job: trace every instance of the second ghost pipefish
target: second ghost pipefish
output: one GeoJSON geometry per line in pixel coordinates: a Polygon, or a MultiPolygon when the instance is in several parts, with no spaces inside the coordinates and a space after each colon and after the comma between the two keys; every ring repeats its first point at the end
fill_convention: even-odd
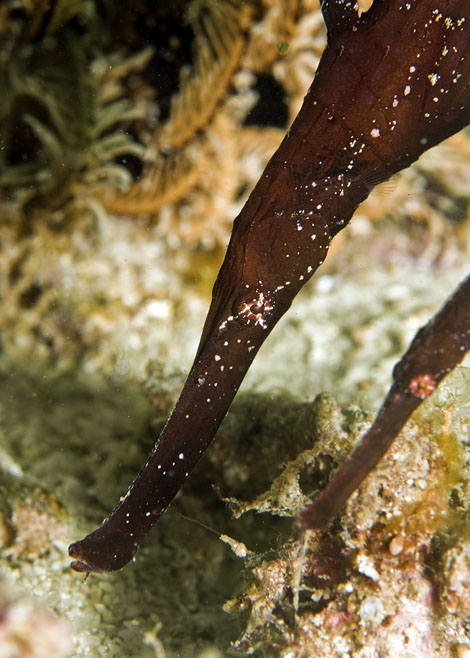
{"type": "Polygon", "coordinates": [[[212,301],[192,368],[173,412],[146,463],[123,499],[98,529],[68,548],[74,570],[85,572],[111,571],[123,567],[135,554],[143,538],[166,509],[210,443],[259,348],[297,294],[325,259],[331,238],[347,224],[358,205],[367,197],[372,187],[415,161],[424,151],[464,127],[470,119],[470,0],[375,0],[370,10],[359,17],[354,0],[323,0],[322,9],[329,39],[313,82],[297,117],[235,222],[225,258],[213,289],[212,301]]]}
{"type": "Polygon", "coordinates": [[[373,423],[349,458],[334,475],[317,498],[300,513],[298,523],[301,529],[322,528],[341,508],[351,494],[357,489],[368,474],[378,463],[415,409],[433,392],[443,378],[460,363],[470,347],[470,276],[468,276],[429,323],[419,330],[405,354],[393,370],[393,383],[373,423]]]}

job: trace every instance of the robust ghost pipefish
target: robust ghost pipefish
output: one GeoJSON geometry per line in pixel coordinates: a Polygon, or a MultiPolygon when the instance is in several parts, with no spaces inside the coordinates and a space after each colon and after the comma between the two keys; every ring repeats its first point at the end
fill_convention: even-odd
{"type": "Polygon", "coordinates": [[[393,382],[374,422],[344,465],[338,470],[318,497],[299,514],[298,524],[302,529],[323,528],[339,510],[368,474],[378,463],[415,409],[433,392],[440,382],[461,360],[470,347],[470,276],[468,276],[429,323],[418,331],[409,348],[393,371],[393,382]]]}
{"type": "Polygon", "coordinates": [[[325,259],[331,239],[348,223],[353,213],[375,185],[411,164],[426,150],[465,126],[470,118],[470,0],[376,0],[368,12],[359,16],[354,0],[323,0],[322,9],[329,39],[312,84],[299,113],[235,222],[226,255],[214,286],[212,300],[193,365],[174,410],[143,469],[117,507],[98,529],[68,548],[74,570],[85,572],[117,570],[132,558],[143,538],[168,506],[212,440],[259,348],[299,291],[325,259]]]}

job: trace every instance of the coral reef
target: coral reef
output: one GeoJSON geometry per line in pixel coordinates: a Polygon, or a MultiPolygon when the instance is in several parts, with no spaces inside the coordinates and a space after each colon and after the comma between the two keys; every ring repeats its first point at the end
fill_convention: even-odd
{"type": "MultiPolygon", "coordinates": [[[[235,646],[244,653],[299,658],[316,655],[363,657],[368,656],[445,656],[464,655],[470,648],[466,594],[469,539],[465,527],[468,519],[467,472],[469,408],[467,402],[470,379],[469,368],[460,367],[431,403],[427,402],[402,433],[375,471],[348,503],[346,510],[334,528],[323,532],[308,531],[303,537],[290,539],[272,555],[249,556],[246,561],[249,578],[243,594],[227,603],[224,609],[233,613],[248,610],[249,616],[245,632],[235,646]]],[[[294,516],[305,503],[305,495],[298,486],[320,488],[333,462],[343,461],[349,443],[364,420],[343,412],[329,398],[316,400],[323,412],[318,414],[322,421],[314,448],[302,453],[287,466],[268,491],[251,502],[236,505],[238,514],[251,510],[294,516]]]]}
{"type": "Polygon", "coordinates": [[[355,407],[340,409],[332,397],[324,393],[311,404],[283,393],[245,394],[236,401],[205,460],[145,546],[137,562],[124,571],[105,578],[91,576],[85,584],[69,570],[65,547],[85,518],[94,525],[144,457],[177,393],[178,377],[166,378],[157,367],[150,371],[145,393],[155,406],[146,405],[137,388],[122,376],[108,380],[84,373],[47,374],[38,366],[3,363],[1,372],[2,518],[2,572],[9,580],[31,592],[74,626],[77,656],[198,656],[210,650],[217,656],[231,656],[230,639],[239,652],[302,656],[334,650],[360,656],[393,648],[405,656],[420,650],[440,656],[451,656],[468,646],[466,582],[468,578],[468,429],[470,417],[468,403],[469,369],[461,366],[411,422],[380,466],[351,500],[340,522],[331,531],[307,536],[306,542],[297,539],[287,515],[295,515],[311,493],[323,487],[332,469],[341,463],[373,417],[355,407]],[[238,563],[210,532],[178,517],[178,511],[232,538],[232,546],[247,549],[245,592],[224,607],[228,612],[245,612],[238,620],[220,613],[222,602],[241,587],[238,563]],[[210,487],[215,482],[221,497],[230,499],[240,518],[233,521],[210,487]],[[253,498],[251,503],[236,503],[234,498],[253,498]],[[246,623],[242,641],[234,639],[246,623]],[[81,496],[86,481],[87,497],[81,496]]]}
{"type": "MultiPolygon", "coordinates": [[[[350,228],[338,237],[323,269],[268,340],[208,455],[134,565],[119,574],[86,581],[69,573],[66,545],[77,535],[92,528],[121,493],[149,449],[175,399],[196,347],[212,284],[233,218],[300,105],[326,40],[317,0],[249,2],[250,18],[234,32],[244,47],[232,54],[230,76],[205,122],[185,144],[173,150],[157,141],[169,118],[177,81],[192,81],[197,65],[186,44],[196,44],[195,26],[209,14],[188,13],[189,24],[157,5],[155,21],[145,2],[125,3],[126,22],[109,2],[64,2],[50,4],[38,1],[0,6],[0,85],[7,90],[13,64],[23,66],[23,83],[40,72],[34,55],[66,29],[78,43],[94,42],[87,55],[71,54],[92,74],[82,89],[97,103],[83,118],[84,136],[107,106],[117,111],[87,150],[68,148],[57,123],[67,115],[48,109],[49,97],[22,98],[14,116],[23,117],[12,141],[3,117],[10,105],[2,104],[1,139],[9,142],[0,165],[0,324],[2,363],[0,375],[1,525],[2,576],[74,626],[76,657],[222,657],[251,652],[294,656],[316,645],[318,654],[338,646],[359,656],[373,655],[372,635],[385,655],[407,655],[404,639],[439,656],[468,656],[468,537],[463,520],[468,503],[468,430],[465,426],[467,378],[463,368],[449,384],[449,410],[433,397],[378,470],[349,505],[340,525],[301,544],[292,531],[291,519],[248,513],[233,521],[210,487],[215,482],[221,498],[255,501],[242,505],[289,511],[324,485],[332,469],[342,462],[385,394],[392,367],[418,327],[437,309],[468,268],[468,133],[461,133],[432,151],[361,206],[350,228]],[[116,213],[106,208],[149,178],[158,147],[169,169],[159,169],[174,197],[149,213],[116,213]],[[241,561],[211,533],[177,516],[178,510],[247,546],[247,585],[242,595],[241,561]],[[89,157],[100,138],[118,137],[124,150],[105,153],[98,176],[89,157]],[[458,442],[450,429],[440,434],[435,427],[444,414],[461,429],[458,442]],[[64,176],[50,173],[56,154],[73,168],[64,176]],[[156,411],[143,402],[135,380],[147,380],[146,392],[156,411]],[[230,611],[245,610],[238,618],[220,611],[224,600],[231,598],[230,611]],[[307,403],[323,390],[331,390],[338,402],[327,396],[307,403]],[[296,646],[304,623],[307,644],[296,646]],[[337,409],[353,403],[368,411],[337,409]],[[243,633],[236,652],[229,644],[243,633]],[[157,363],[144,374],[149,357],[157,363]],[[103,14],[115,37],[103,27],[103,14]],[[427,443],[429,421],[434,444],[427,443]]],[[[217,58],[235,45],[226,33],[217,58]]]]}
{"type": "Polygon", "coordinates": [[[71,626],[65,621],[56,617],[48,611],[44,609],[29,597],[0,580],[0,607],[1,613],[0,636],[0,657],[5,658],[65,658],[70,655],[73,646],[71,626]]]}
{"type": "MultiPolygon", "coordinates": [[[[238,566],[228,549],[210,534],[177,517],[169,518],[168,529],[152,544],[142,562],[112,580],[90,579],[85,583],[70,570],[66,550],[79,525],[95,523],[130,476],[130,471],[121,467],[125,456],[135,468],[153,441],[153,434],[163,421],[142,397],[138,386],[120,377],[111,379],[74,372],[63,374],[45,371],[37,366],[2,361],[0,367],[1,515],[2,578],[35,598],[55,615],[57,628],[73,626],[73,655],[109,658],[116,656],[146,658],[157,656],[193,658],[212,648],[215,656],[217,647],[227,645],[234,636],[234,628],[221,610],[224,596],[216,584],[222,581],[235,588],[238,566]],[[82,495],[84,482],[88,490],[82,495]]],[[[205,512],[197,488],[190,493],[182,509],[187,513],[213,523],[227,515],[204,478],[205,502],[213,513],[205,512]]],[[[72,654],[65,647],[60,657],[72,654]]]]}
{"type": "MultiPolygon", "coordinates": [[[[2,107],[2,148],[0,152],[0,242],[1,338],[4,349],[50,362],[89,363],[90,367],[112,369],[123,354],[132,372],[142,374],[145,363],[142,353],[150,350],[149,322],[169,321],[175,313],[186,323],[180,290],[197,279],[191,318],[196,316],[200,289],[209,292],[232,222],[296,111],[313,75],[325,43],[325,32],[317,0],[267,1],[245,5],[241,16],[232,3],[196,3],[183,24],[179,5],[153,20],[145,3],[128,9],[125,27],[108,4],[57,2],[48,14],[45,3],[19,3],[17,10],[3,8],[0,29],[9,36],[1,43],[0,84],[7,101],[2,107]],[[228,49],[244,41],[230,61],[230,75],[202,127],[193,129],[193,137],[177,148],[169,143],[173,119],[180,126],[183,107],[190,125],[191,112],[184,99],[195,86],[201,98],[214,88],[201,69],[208,56],[221,76],[228,49]],[[130,213],[134,186],[171,197],[172,203],[162,201],[160,211],[130,213]],[[181,275],[167,284],[152,266],[164,258],[181,275]],[[104,205],[119,200],[131,203],[125,215],[109,214],[104,205]],[[184,37],[194,45],[194,65],[183,47],[184,37]],[[70,34],[70,58],[58,47],[70,34]],[[182,76],[180,93],[174,88],[174,77],[182,76]]],[[[374,193],[360,209],[354,223],[365,228],[368,219],[392,218],[418,234],[419,253],[425,244],[430,260],[448,258],[457,239],[465,243],[468,229],[469,197],[467,181],[468,137],[462,133],[429,153],[384,190],[374,193]]],[[[340,234],[333,245],[333,253],[343,248],[346,234],[340,234]]],[[[181,365],[189,363],[190,350],[181,365]]]]}

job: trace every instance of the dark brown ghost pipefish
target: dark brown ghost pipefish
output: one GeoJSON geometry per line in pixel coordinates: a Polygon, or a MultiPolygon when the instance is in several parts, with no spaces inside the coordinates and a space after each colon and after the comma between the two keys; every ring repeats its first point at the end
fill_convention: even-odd
{"type": "Polygon", "coordinates": [[[328,32],[328,43],[313,82],[298,115],[234,224],[231,239],[213,290],[212,300],[195,359],[177,404],[147,462],[123,499],[98,529],[69,548],[73,569],[84,572],[117,570],[125,565],[134,555],[143,538],[166,509],[210,443],[259,348],[302,287],[324,260],[332,237],[347,224],[356,208],[368,195],[373,186],[414,162],[424,151],[465,126],[470,119],[470,0],[376,0],[369,11],[359,17],[353,0],[323,0],[322,9],[328,32]]]}

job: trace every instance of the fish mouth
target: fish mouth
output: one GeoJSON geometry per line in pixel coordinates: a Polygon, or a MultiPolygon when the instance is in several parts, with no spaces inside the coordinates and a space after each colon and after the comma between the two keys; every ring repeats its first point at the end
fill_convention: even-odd
{"type": "Polygon", "coordinates": [[[100,572],[103,570],[95,565],[93,565],[81,558],[82,557],[80,547],[83,541],[77,541],[69,546],[68,551],[68,555],[72,558],[76,558],[70,564],[71,569],[78,573],[83,573],[88,576],[91,572],[100,572]]]}
{"type": "Polygon", "coordinates": [[[99,528],[83,539],[75,542],[70,545],[68,549],[68,556],[74,559],[69,566],[77,573],[83,573],[88,576],[91,573],[102,573],[106,571],[112,571],[119,570],[132,559],[138,547],[120,532],[113,529],[103,532],[103,525],[99,528]]]}

